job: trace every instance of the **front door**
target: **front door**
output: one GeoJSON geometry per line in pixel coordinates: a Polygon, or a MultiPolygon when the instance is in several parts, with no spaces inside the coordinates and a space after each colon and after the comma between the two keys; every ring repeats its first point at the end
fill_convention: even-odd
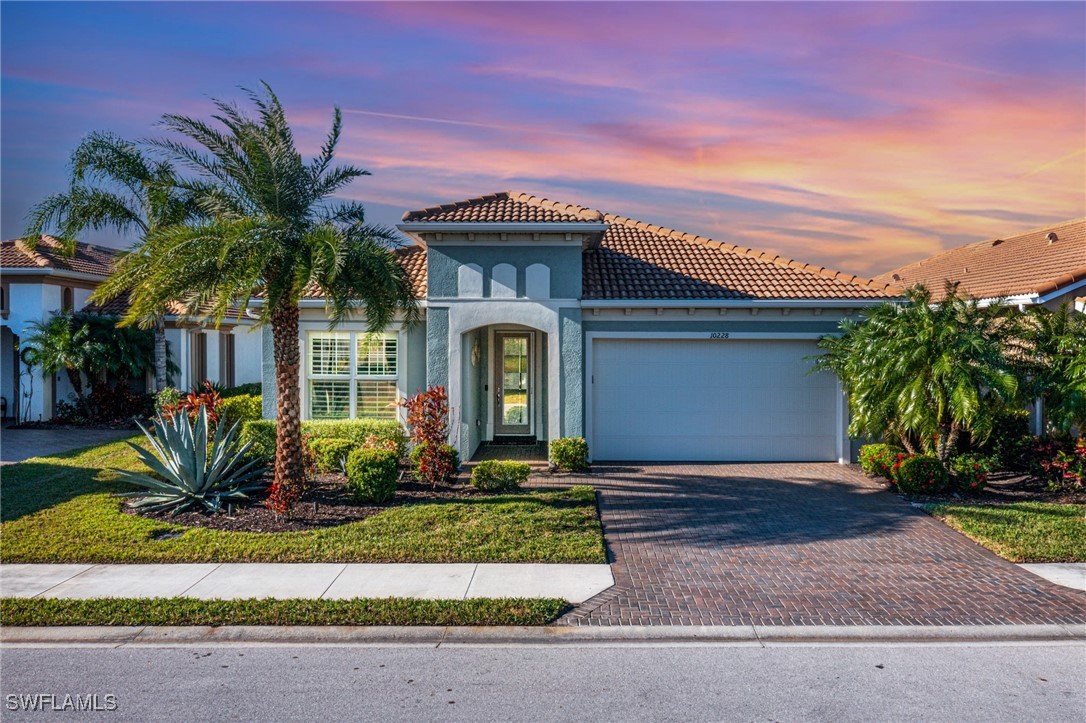
{"type": "Polygon", "coordinates": [[[530,435],[530,423],[534,392],[530,387],[531,335],[526,333],[496,333],[495,338],[496,349],[494,374],[495,382],[495,411],[496,415],[495,434],[500,435],[530,435]]]}

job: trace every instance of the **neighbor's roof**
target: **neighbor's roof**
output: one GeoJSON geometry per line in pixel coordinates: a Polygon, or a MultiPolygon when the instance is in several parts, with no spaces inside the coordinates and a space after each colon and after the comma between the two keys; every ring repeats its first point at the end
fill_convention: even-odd
{"type": "Polygon", "coordinates": [[[499,223],[542,222],[604,222],[608,224],[598,248],[583,251],[583,298],[588,300],[809,299],[871,299],[896,297],[900,290],[887,283],[880,283],[747,248],[673,230],[571,204],[562,203],[523,193],[508,191],[406,213],[403,217],[408,223],[457,221],[499,223]]]}
{"type": "MultiPolygon", "coordinates": [[[[83,311],[99,314],[121,316],[128,312],[130,305],[130,298],[128,292],[125,292],[103,303],[92,302],[83,307],[83,311]]],[[[213,312],[213,306],[209,304],[201,304],[195,314],[190,314],[181,302],[174,301],[167,304],[167,316],[181,319],[202,321],[210,317],[213,312]]],[[[227,323],[238,323],[240,318],[243,322],[246,317],[240,316],[242,310],[238,307],[230,307],[223,321],[227,323]]]]}
{"type": "Polygon", "coordinates": [[[1086,218],[1080,218],[1020,234],[969,244],[880,275],[877,280],[906,287],[923,283],[937,299],[943,296],[947,281],[960,283],[960,289],[971,296],[984,299],[1028,295],[1045,296],[1086,278],[1086,218]]]}
{"type": "Polygon", "coordinates": [[[102,276],[108,276],[111,272],[118,250],[76,241],[74,254],[70,258],[64,255],[60,242],[52,236],[42,235],[32,251],[23,240],[12,240],[0,242],[0,268],[7,269],[18,268],[67,271],[102,276]]]}

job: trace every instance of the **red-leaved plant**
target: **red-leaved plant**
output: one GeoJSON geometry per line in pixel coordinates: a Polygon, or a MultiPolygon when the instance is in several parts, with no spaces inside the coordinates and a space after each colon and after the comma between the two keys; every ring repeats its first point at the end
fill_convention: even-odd
{"type": "Polygon", "coordinates": [[[172,416],[179,411],[183,411],[187,413],[191,420],[195,420],[199,413],[201,407],[206,407],[209,424],[209,429],[213,429],[219,420],[223,399],[210,380],[205,380],[200,390],[195,389],[173,404],[163,405],[162,410],[163,416],[172,416]]]}
{"type": "Polygon", "coordinates": [[[412,455],[415,476],[418,481],[435,487],[448,479],[456,469],[455,449],[450,455],[448,444],[448,419],[449,411],[446,391],[443,386],[430,386],[426,391],[420,392],[400,403],[407,411],[407,421],[411,429],[411,436],[415,449],[412,455]]]}

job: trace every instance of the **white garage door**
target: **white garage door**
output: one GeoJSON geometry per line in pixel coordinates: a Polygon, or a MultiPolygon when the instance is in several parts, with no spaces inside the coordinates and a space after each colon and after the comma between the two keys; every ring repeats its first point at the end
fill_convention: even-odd
{"type": "Polygon", "coordinates": [[[594,339],[592,349],[592,457],[597,460],[764,461],[815,461],[836,459],[836,379],[829,373],[807,374],[811,362],[803,358],[818,352],[815,341],[753,340],[594,339]]]}

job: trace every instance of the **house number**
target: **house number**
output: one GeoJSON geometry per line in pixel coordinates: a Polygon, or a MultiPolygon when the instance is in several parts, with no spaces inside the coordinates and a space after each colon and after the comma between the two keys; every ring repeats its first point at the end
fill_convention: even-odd
{"type": "Polygon", "coordinates": [[[731,335],[727,332],[711,332],[709,338],[712,339],[728,339],[731,335]]]}

